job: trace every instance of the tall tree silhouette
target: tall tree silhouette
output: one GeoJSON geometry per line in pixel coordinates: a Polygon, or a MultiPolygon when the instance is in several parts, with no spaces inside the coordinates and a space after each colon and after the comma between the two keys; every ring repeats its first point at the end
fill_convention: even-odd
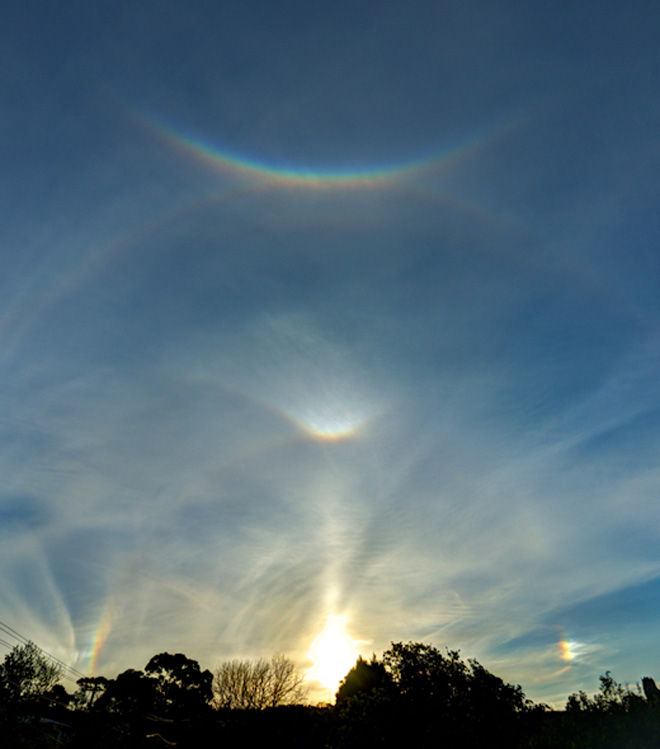
{"type": "Polygon", "coordinates": [[[211,700],[213,675],[209,670],[202,671],[197,661],[191,659],[180,653],[174,654],[164,652],[152,657],[145,667],[145,672],[154,682],[159,708],[166,715],[194,715],[202,712],[211,700]]]}

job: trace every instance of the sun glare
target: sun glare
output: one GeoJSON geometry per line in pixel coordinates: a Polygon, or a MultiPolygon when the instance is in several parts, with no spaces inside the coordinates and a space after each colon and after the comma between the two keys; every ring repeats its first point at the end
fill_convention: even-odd
{"type": "Polygon", "coordinates": [[[310,648],[309,655],[314,664],[308,673],[308,680],[316,681],[329,690],[334,693],[341,681],[354,664],[358,655],[355,643],[346,630],[346,620],[344,616],[329,615],[323,629],[315,638],[310,648]]]}

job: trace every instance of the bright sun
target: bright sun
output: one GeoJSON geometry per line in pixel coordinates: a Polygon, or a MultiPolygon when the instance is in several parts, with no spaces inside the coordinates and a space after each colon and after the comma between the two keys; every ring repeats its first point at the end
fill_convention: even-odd
{"type": "Polygon", "coordinates": [[[344,616],[329,615],[323,629],[315,638],[310,648],[309,655],[314,664],[308,673],[308,678],[317,682],[333,692],[337,689],[341,681],[355,663],[358,655],[354,642],[346,630],[346,621],[344,616]]]}

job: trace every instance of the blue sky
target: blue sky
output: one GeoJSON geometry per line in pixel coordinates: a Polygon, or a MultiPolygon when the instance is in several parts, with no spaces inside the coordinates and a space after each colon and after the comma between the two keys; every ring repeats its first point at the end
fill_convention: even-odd
{"type": "Polygon", "coordinates": [[[653,3],[189,3],[19,3],[6,6],[0,36],[0,254],[0,471],[0,618],[81,670],[106,673],[143,665],[156,651],[185,652],[210,668],[227,658],[287,653],[306,668],[309,645],[330,614],[346,615],[347,628],[365,654],[383,651],[392,640],[422,640],[457,649],[522,687],[532,698],[559,704],[575,689],[594,690],[605,668],[624,682],[659,675],[660,483],[659,135],[660,13],[653,3]]]}

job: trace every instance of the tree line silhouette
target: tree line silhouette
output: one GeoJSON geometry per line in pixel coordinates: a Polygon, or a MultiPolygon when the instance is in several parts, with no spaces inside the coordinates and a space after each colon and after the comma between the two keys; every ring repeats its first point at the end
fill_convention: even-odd
{"type": "Polygon", "coordinates": [[[569,696],[564,710],[553,710],[527,699],[520,686],[507,683],[473,659],[464,660],[456,650],[441,651],[425,643],[393,643],[381,658],[358,659],[338,687],[334,705],[306,706],[303,679],[291,660],[282,655],[255,661],[226,661],[213,674],[183,654],[160,653],[152,657],[142,670],[128,669],[111,679],[100,676],[78,678],[75,693],[68,692],[60,682],[62,668],[29,640],[12,648],[0,666],[0,734],[2,746],[34,748],[59,746],[106,749],[178,746],[186,749],[214,744],[220,747],[264,746],[309,749],[348,749],[370,747],[514,747],[538,749],[630,747],[635,749],[660,746],[660,693],[653,679],[645,677],[636,689],[619,684],[608,671],[600,677],[600,688],[592,697],[581,691],[569,696]]]}

